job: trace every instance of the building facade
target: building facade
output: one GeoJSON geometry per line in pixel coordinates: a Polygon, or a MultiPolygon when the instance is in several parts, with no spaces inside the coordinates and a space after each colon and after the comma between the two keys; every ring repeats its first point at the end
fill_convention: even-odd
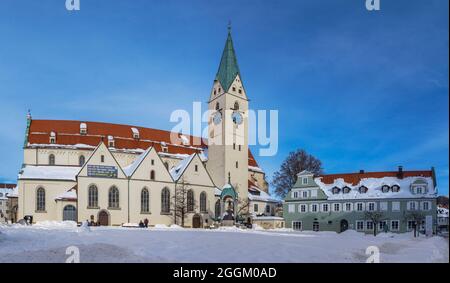
{"type": "Polygon", "coordinates": [[[10,221],[11,217],[11,211],[10,207],[11,203],[10,199],[10,195],[12,195],[17,185],[13,184],[0,184],[0,223],[5,223],[10,221]]]}
{"type": "Polygon", "coordinates": [[[326,231],[342,232],[350,229],[367,233],[373,233],[375,228],[378,231],[387,231],[400,233],[412,231],[420,218],[419,230],[436,232],[436,201],[437,195],[435,178],[433,169],[428,171],[404,171],[400,167],[399,170],[390,172],[364,172],[345,174],[315,176],[307,171],[299,172],[297,181],[285,198],[283,212],[287,227],[297,230],[326,231]]]}
{"type": "Polygon", "coordinates": [[[237,216],[256,217],[259,211],[253,211],[255,201],[268,215],[274,214],[276,202],[270,197],[264,171],[260,168],[248,147],[248,98],[242,82],[230,30],[209,98],[210,115],[208,123],[209,135],[207,140],[185,134],[134,126],[82,121],[37,120],[28,115],[24,152],[23,167],[19,173],[18,184],[18,219],[33,215],[33,222],[48,220],[61,220],[88,221],[102,225],[121,225],[125,223],[135,223],[148,218],[150,225],[180,223],[175,210],[180,205],[179,192],[186,192],[186,212],[183,217],[185,226],[201,227],[227,218],[231,224],[241,219],[237,216]]]}

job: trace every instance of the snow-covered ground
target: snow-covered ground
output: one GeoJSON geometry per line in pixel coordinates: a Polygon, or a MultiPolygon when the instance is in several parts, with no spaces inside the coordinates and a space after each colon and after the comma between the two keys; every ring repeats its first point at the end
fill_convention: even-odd
{"type": "Polygon", "coordinates": [[[70,246],[75,246],[80,250],[80,262],[216,262],[223,263],[242,262],[257,263],[286,262],[366,262],[366,247],[375,246],[379,248],[381,262],[449,262],[448,247],[448,239],[439,237],[425,238],[413,238],[411,234],[396,235],[390,234],[381,234],[375,237],[350,231],[340,234],[328,232],[295,232],[285,229],[273,231],[253,230],[241,230],[234,228],[211,230],[199,230],[160,226],[153,228],[76,227],[74,222],[46,222],[38,225],[28,226],[14,225],[10,226],[0,225],[0,262],[65,262],[68,257],[65,250],[70,246]]]}

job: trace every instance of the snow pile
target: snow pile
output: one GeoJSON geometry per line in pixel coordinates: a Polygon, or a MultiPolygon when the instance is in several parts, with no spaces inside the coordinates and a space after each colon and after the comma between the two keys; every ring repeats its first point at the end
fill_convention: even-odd
{"type": "Polygon", "coordinates": [[[415,238],[410,234],[396,234],[391,237],[382,233],[375,237],[350,230],[340,234],[332,232],[293,231],[288,233],[279,233],[272,230],[258,231],[233,227],[223,227],[214,230],[198,229],[177,230],[164,225],[165,229],[155,232],[139,229],[126,229],[115,227],[91,227],[93,233],[73,233],[78,230],[60,229],[41,229],[34,225],[15,230],[10,226],[1,226],[0,262],[54,262],[63,263],[67,259],[66,250],[68,246],[76,246],[80,248],[82,262],[162,262],[197,263],[206,262],[227,263],[236,262],[236,251],[246,251],[239,254],[239,261],[245,263],[298,263],[302,262],[333,263],[345,262],[363,263],[367,260],[366,249],[370,246],[377,246],[380,251],[380,259],[382,263],[425,262],[439,262],[448,263],[448,246],[447,239],[437,236],[428,238],[424,237],[415,238]],[[220,252],[218,252],[218,243],[220,243],[220,252]]]}
{"type": "Polygon", "coordinates": [[[77,223],[73,221],[41,221],[29,227],[31,227],[43,229],[70,229],[77,228],[77,223]]]}
{"type": "Polygon", "coordinates": [[[156,229],[171,230],[180,230],[184,229],[184,228],[178,225],[174,224],[170,225],[170,226],[163,224],[157,224],[153,227],[156,229]]]}
{"type": "Polygon", "coordinates": [[[82,232],[80,233],[87,232],[91,232],[91,229],[88,222],[86,221],[84,221],[80,224],[82,225],[78,228],[78,232],[82,232]]]}

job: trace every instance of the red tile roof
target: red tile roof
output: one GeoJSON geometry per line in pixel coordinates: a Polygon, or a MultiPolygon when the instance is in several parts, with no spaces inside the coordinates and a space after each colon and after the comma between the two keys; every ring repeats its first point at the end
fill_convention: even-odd
{"type": "MultiPolygon", "coordinates": [[[[383,172],[375,172],[353,173],[335,174],[321,175],[317,177],[322,177],[321,181],[326,184],[330,184],[334,183],[334,180],[341,178],[347,183],[354,185],[360,184],[361,179],[368,178],[372,178],[395,177],[400,177],[399,171],[387,171],[383,172]]],[[[424,170],[422,171],[402,171],[402,177],[432,177],[433,173],[431,170],[424,170]]]]}
{"type": "MultiPolygon", "coordinates": [[[[162,152],[161,142],[167,143],[168,153],[175,154],[192,154],[208,147],[202,138],[185,135],[189,140],[191,145],[183,145],[180,139],[178,144],[172,144],[170,136],[171,132],[169,131],[126,125],[108,123],[79,121],[59,120],[32,120],[30,126],[28,138],[29,144],[49,144],[50,136],[50,132],[56,132],[56,145],[70,145],[83,144],[92,146],[96,146],[102,141],[107,142],[109,136],[114,136],[115,149],[140,149],[144,150],[151,146],[155,147],[158,152],[162,152]],[[84,122],[87,126],[87,135],[80,134],[80,124],[84,122]],[[139,132],[139,139],[135,139],[133,136],[132,128],[136,128],[139,132]],[[193,145],[194,141],[199,145],[193,145]]],[[[250,150],[249,149],[249,166],[259,167],[250,150]]]]}

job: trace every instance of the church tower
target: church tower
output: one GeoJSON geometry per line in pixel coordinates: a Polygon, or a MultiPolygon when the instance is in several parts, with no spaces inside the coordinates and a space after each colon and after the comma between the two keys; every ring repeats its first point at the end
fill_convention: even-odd
{"type": "Polygon", "coordinates": [[[248,197],[248,99],[242,82],[242,78],[239,69],[231,35],[231,29],[229,26],[227,38],[220,62],[219,68],[214,81],[210,96],[208,109],[210,114],[208,122],[208,158],[207,167],[216,186],[222,188],[225,184],[230,183],[235,189],[241,202],[247,201],[248,197]]]}

